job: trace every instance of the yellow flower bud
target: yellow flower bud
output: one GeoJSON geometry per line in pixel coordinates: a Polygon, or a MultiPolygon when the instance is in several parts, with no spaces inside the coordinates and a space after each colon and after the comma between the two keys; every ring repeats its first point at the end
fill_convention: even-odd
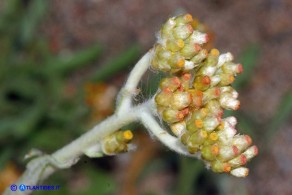
{"type": "Polygon", "coordinates": [[[208,161],[212,161],[212,160],[216,159],[217,155],[218,157],[219,151],[220,150],[218,145],[216,144],[212,145],[207,145],[203,146],[203,148],[201,150],[201,154],[203,159],[208,161]]]}
{"type": "Polygon", "coordinates": [[[195,79],[193,85],[195,89],[203,91],[207,90],[210,86],[211,81],[209,76],[197,76],[199,77],[195,77],[195,79]]]}
{"type": "Polygon", "coordinates": [[[194,146],[196,145],[200,145],[205,141],[208,136],[207,132],[204,130],[200,130],[196,132],[195,132],[191,135],[189,139],[189,143],[194,146]]]}
{"type": "Polygon", "coordinates": [[[193,19],[192,15],[188,14],[184,14],[186,15],[181,15],[176,17],[175,20],[176,24],[179,25],[183,25],[189,23],[193,21],[193,19]]]}
{"type": "Polygon", "coordinates": [[[185,45],[183,40],[181,39],[176,40],[174,39],[170,39],[172,40],[167,40],[166,43],[166,49],[172,51],[172,52],[176,52],[182,49],[184,46],[185,45]]]}
{"type": "Polygon", "coordinates": [[[212,162],[211,165],[211,169],[215,172],[220,173],[225,172],[227,173],[231,171],[231,165],[228,163],[226,163],[219,161],[216,160],[212,162]]]}

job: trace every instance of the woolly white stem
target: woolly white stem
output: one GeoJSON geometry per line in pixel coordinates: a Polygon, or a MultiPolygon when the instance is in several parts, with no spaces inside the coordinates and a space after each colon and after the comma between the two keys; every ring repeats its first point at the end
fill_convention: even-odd
{"type": "Polygon", "coordinates": [[[121,114],[123,114],[129,110],[132,105],[132,96],[137,94],[138,90],[137,87],[144,73],[146,72],[150,65],[150,61],[152,57],[152,55],[151,51],[149,51],[141,58],[132,70],[124,86],[121,90],[118,96],[116,113],[121,114]]]}
{"type": "MultiPolygon", "coordinates": [[[[97,125],[77,139],[73,141],[69,144],[58,150],[51,155],[41,156],[29,162],[26,170],[23,174],[15,184],[18,186],[21,184],[30,185],[30,186],[37,185],[41,181],[45,179],[55,172],[57,169],[64,168],[68,168],[77,162],[80,156],[89,148],[96,144],[106,136],[114,132],[120,128],[126,125],[135,121],[139,120],[139,116],[144,108],[149,107],[150,101],[137,106],[133,107],[130,112],[119,115],[115,114],[109,117],[99,124],[97,125]]],[[[33,192],[28,190],[23,192],[18,190],[14,192],[7,188],[4,194],[27,194],[33,192]]]]}
{"type": "Polygon", "coordinates": [[[145,127],[154,135],[166,146],[170,149],[178,153],[183,155],[195,157],[195,155],[191,155],[187,150],[185,146],[181,143],[179,139],[171,135],[159,125],[153,116],[149,111],[144,111],[140,116],[140,120],[145,127]]]}

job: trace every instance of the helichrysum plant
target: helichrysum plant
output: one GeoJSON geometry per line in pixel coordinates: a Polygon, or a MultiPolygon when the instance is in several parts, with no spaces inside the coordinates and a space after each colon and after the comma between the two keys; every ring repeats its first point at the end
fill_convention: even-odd
{"type": "MultiPolygon", "coordinates": [[[[117,105],[115,113],[94,127],[82,136],[50,155],[46,154],[34,149],[25,158],[34,158],[27,164],[27,169],[16,184],[35,185],[46,178],[59,169],[68,168],[77,163],[80,156],[84,154],[90,157],[101,157],[107,155],[115,155],[122,152],[127,152],[133,148],[131,141],[134,137],[133,133],[129,130],[121,131],[122,127],[133,122],[141,122],[147,130],[166,146],[177,153],[203,160],[208,168],[217,173],[228,173],[237,177],[246,177],[249,171],[245,166],[247,162],[257,155],[258,151],[257,147],[252,144],[251,136],[238,134],[235,128],[237,121],[234,116],[223,118],[224,110],[237,110],[241,106],[238,97],[238,93],[232,86],[236,76],[243,71],[243,65],[233,62],[233,57],[231,53],[220,54],[219,50],[215,48],[209,50],[205,47],[208,42],[208,35],[201,30],[190,14],[186,14],[168,19],[159,31],[155,45],[138,62],[131,72],[124,86],[120,91],[117,100],[117,105]],[[135,103],[134,98],[139,92],[137,86],[143,75],[149,69],[164,72],[167,76],[161,79],[159,88],[154,97],[140,104],[135,103]],[[162,120],[168,124],[168,128],[161,127],[162,120]]],[[[4,193],[11,193],[9,189],[4,193]]]]}

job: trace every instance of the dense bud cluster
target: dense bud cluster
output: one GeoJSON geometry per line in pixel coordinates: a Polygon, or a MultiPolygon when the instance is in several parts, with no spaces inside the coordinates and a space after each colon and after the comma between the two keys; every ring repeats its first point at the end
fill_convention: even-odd
{"type": "Polygon", "coordinates": [[[125,130],[127,131],[117,131],[110,135],[104,138],[102,142],[102,147],[103,153],[109,155],[113,155],[118,153],[127,152],[129,148],[129,143],[133,138],[133,133],[129,130],[125,130]]]}
{"type": "Polygon", "coordinates": [[[152,66],[153,68],[161,71],[174,73],[183,70],[190,70],[199,65],[202,60],[205,59],[208,53],[207,50],[202,48],[202,45],[207,42],[208,38],[207,34],[202,33],[197,30],[198,26],[196,21],[195,23],[190,13],[185,15],[179,16],[174,18],[170,18],[163,26],[158,36],[158,42],[154,48],[154,56],[152,60],[152,66]]]}
{"type": "Polygon", "coordinates": [[[247,135],[242,135],[236,134],[235,126],[237,122],[235,117],[222,118],[224,109],[233,110],[237,110],[241,103],[237,100],[238,94],[231,86],[235,78],[235,76],[243,71],[242,65],[232,62],[233,58],[231,53],[220,54],[217,49],[212,49],[208,51],[201,46],[208,41],[207,35],[193,29],[192,24],[192,18],[188,13],[168,20],[161,29],[158,43],[154,48],[154,56],[152,62],[152,67],[160,71],[172,73],[171,77],[161,79],[159,90],[155,97],[158,112],[164,121],[168,123],[172,131],[181,141],[187,148],[190,154],[199,153],[201,157],[214,172],[230,172],[233,176],[243,177],[248,174],[248,169],[243,167],[247,161],[254,157],[258,152],[256,146],[251,146],[252,142],[251,138],[247,135]]]}

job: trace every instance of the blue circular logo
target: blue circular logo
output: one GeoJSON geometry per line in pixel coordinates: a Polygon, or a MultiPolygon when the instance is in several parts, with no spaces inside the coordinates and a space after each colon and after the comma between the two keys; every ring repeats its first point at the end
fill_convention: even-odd
{"type": "Polygon", "coordinates": [[[16,191],[17,189],[17,185],[13,184],[10,186],[11,191],[16,191]]]}
{"type": "Polygon", "coordinates": [[[26,189],[26,185],[22,184],[19,185],[19,190],[21,191],[25,191],[26,189]]]}

